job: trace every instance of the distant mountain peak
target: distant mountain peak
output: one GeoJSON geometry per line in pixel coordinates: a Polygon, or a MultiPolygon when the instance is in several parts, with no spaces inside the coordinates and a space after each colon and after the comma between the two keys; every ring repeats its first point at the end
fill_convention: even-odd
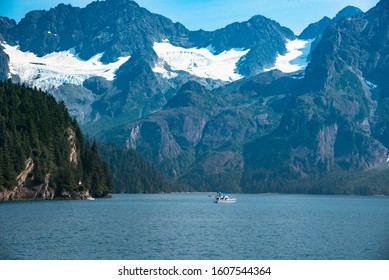
{"type": "Polygon", "coordinates": [[[332,21],[329,17],[325,16],[320,21],[313,23],[309,24],[307,28],[306,27],[298,37],[305,40],[310,39],[316,38],[318,35],[323,33],[326,28],[330,25],[332,21]]]}
{"type": "Polygon", "coordinates": [[[346,17],[350,17],[359,15],[363,13],[359,8],[352,6],[346,6],[346,7],[339,11],[334,18],[330,19],[330,18],[326,16],[317,22],[309,24],[302,32],[298,37],[301,39],[313,39],[321,35],[328,26],[346,17]]]}
{"type": "Polygon", "coordinates": [[[363,13],[363,11],[356,7],[352,6],[346,6],[346,7],[339,11],[333,19],[333,21],[337,22],[338,21],[345,17],[350,17],[359,15],[363,13]]]}

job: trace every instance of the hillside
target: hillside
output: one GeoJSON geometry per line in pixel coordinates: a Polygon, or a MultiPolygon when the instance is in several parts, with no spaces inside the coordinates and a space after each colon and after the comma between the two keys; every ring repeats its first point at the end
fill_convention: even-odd
{"type": "Polygon", "coordinates": [[[110,174],[107,165],[102,162],[98,153],[96,143],[92,144],[85,140],[76,121],[70,117],[63,103],[57,103],[53,97],[45,93],[22,86],[16,85],[9,82],[0,82],[0,200],[39,199],[86,199],[91,196],[96,197],[104,197],[113,191],[113,187],[110,174]]]}
{"type": "Polygon", "coordinates": [[[174,186],[163,177],[154,165],[150,162],[144,159],[144,157],[134,150],[110,144],[99,143],[98,145],[100,157],[108,164],[111,174],[115,193],[167,193],[180,190],[179,186],[174,186]]]}

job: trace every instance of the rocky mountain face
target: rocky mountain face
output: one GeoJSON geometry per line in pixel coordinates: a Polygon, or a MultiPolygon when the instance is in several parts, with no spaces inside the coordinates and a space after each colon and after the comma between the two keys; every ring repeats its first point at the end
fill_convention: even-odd
{"type": "Polygon", "coordinates": [[[304,39],[313,39],[317,37],[322,34],[327,27],[332,24],[332,20],[326,16],[319,21],[308,25],[309,26],[305,28],[299,36],[299,38],[304,39]]]}
{"type": "Polygon", "coordinates": [[[313,39],[317,38],[322,35],[326,28],[330,26],[332,24],[334,24],[346,17],[352,17],[360,15],[363,13],[360,9],[352,6],[348,6],[343,9],[337,13],[335,17],[331,19],[325,16],[320,20],[317,22],[308,25],[302,32],[298,37],[302,39],[313,39]]]}
{"type": "MultiPolygon", "coordinates": [[[[347,192],[338,187],[345,185],[338,181],[342,172],[355,172],[368,169],[386,163],[388,156],[388,139],[386,118],[388,85],[384,78],[388,73],[388,38],[388,1],[381,1],[377,6],[366,13],[355,17],[347,17],[328,27],[323,34],[322,38],[312,55],[312,59],[305,72],[300,91],[296,93],[284,114],[278,127],[268,135],[245,146],[245,155],[247,160],[246,173],[248,186],[256,186],[262,190],[270,187],[281,188],[279,182],[287,181],[296,188],[308,188],[314,183],[322,188],[314,191],[347,192]],[[324,177],[323,184],[317,184],[312,173],[320,178],[324,177]],[[266,178],[256,183],[254,178],[266,178]],[[307,185],[300,184],[305,179],[307,185]],[[293,180],[300,183],[292,184],[293,180]],[[283,170],[275,173],[274,170],[283,170]]],[[[374,182],[383,188],[385,184],[374,182]]]]}
{"type": "MultiPolygon", "coordinates": [[[[83,83],[73,84],[66,83],[49,90],[58,98],[65,100],[71,112],[84,122],[84,129],[102,141],[115,143],[136,150],[156,164],[163,173],[189,189],[196,190],[220,190],[232,192],[284,192],[388,194],[387,162],[389,145],[388,84],[388,1],[383,1],[366,13],[350,6],[331,19],[326,18],[308,27],[298,38],[314,40],[307,69],[287,74],[278,70],[266,71],[276,64],[279,57],[287,52],[287,43],[297,39],[292,32],[275,22],[260,16],[255,16],[246,22],[233,24],[212,32],[192,31],[161,16],[152,14],[129,0],[95,2],[82,9],[61,5],[49,11],[31,12],[18,25],[4,19],[8,24],[0,28],[0,32],[7,43],[12,45],[19,41],[21,50],[29,50],[44,58],[47,53],[74,48],[79,57],[92,62],[95,56],[102,52],[100,60],[106,63],[112,63],[123,57],[127,59],[117,69],[112,80],[103,74],[85,76],[83,83]],[[208,75],[212,69],[205,67],[219,62],[218,72],[226,71],[224,77],[208,75]],[[234,59],[232,75],[226,63],[234,59]],[[366,181],[363,175],[366,170],[373,180],[366,181]],[[27,36],[28,32],[41,35],[27,36]]],[[[8,61],[15,52],[3,43],[0,60],[8,61]]],[[[3,76],[17,78],[7,64],[3,64],[3,76]]]]}
{"type": "Polygon", "coordinates": [[[301,39],[309,40],[313,40],[311,46],[311,50],[308,59],[310,60],[311,55],[313,50],[317,47],[322,37],[323,33],[331,24],[335,24],[339,21],[345,18],[357,16],[363,13],[360,9],[352,6],[348,6],[343,9],[337,13],[335,17],[331,19],[327,17],[323,17],[320,21],[313,23],[309,25],[302,32],[298,37],[301,39]]]}
{"type": "Polygon", "coordinates": [[[286,39],[290,40],[295,38],[293,32],[289,29],[280,25],[280,24],[265,17],[257,15],[245,22],[239,23],[235,23],[228,25],[224,28],[212,32],[208,32],[201,30],[190,33],[190,37],[196,46],[205,47],[212,45],[216,54],[234,48],[250,49],[246,57],[238,62],[238,72],[246,76],[252,76],[262,72],[264,68],[269,68],[274,64],[277,54],[282,54],[286,52],[285,43],[286,39]]]}
{"type": "Polygon", "coordinates": [[[94,2],[82,9],[68,5],[60,4],[56,7],[47,11],[43,10],[30,12],[13,28],[3,34],[4,39],[9,43],[14,43],[18,40],[21,51],[30,51],[40,56],[54,52],[74,48],[81,58],[86,60],[99,53],[104,53],[101,59],[104,63],[115,61],[118,57],[128,55],[144,49],[149,50],[152,46],[153,42],[168,39],[177,44],[185,44],[185,38],[188,32],[185,27],[179,24],[175,24],[165,17],[153,14],[138,6],[134,1],[122,0],[118,1],[100,1],[94,2]]]}
{"type": "MultiPolygon", "coordinates": [[[[65,72],[59,76],[57,66],[34,58],[26,65],[19,65],[9,69],[9,65],[18,64],[12,54],[10,59],[4,51],[0,50],[0,74],[3,79],[10,77],[15,81],[38,87],[47,90],[60,100],[64,100],[69,108],[79,120],[87,132],[93,135],[100,131],[161,109],[181,86],[187,82],[194,80],[211,89],[227,83],[217,78],[207,78],[208,70],[202,70],[202,75],[195,75],[190,71],[200,63],[211,64],[204,55],[190,50],[191,48],[205,50],[212,59],[230,50],[245,50],[249,52],[243,57],[237,57],[237,64],[230,66],[230,71],[245,76],[255,75],[274,64],[277,54],[284,54],[286,50],[285,43],[295,37],[292,31],[265,17],[255,16],[246,22],[233,24],[213,32],[197,31],[189,31],[181,23],[173,23],[170,19],[150,12],[130,0],[108,0],[94,2],[82,9],[62,4],[48,11],[31,11],[18,24],[5,18],[0,19],[0,40],[5,44],[18,47],[20,52],[31,52],[42,58],[70,50],[80,59],[87,61],[101,54],[99,61],[105,64],[117,62],[121,58],[127,58],[127,62],[119,65],[114,77],[110,79],[94,74],[74,74],[65,72]],[[166,58],[158,56],[155,50],[155,43],[167,42],[172,46],[186,49],[188,57],[175,63],[179,66],[166,64],[166,58]],[[73,96],[76,88],[80,92],[79,97],[71,100],[68,96],[73,96]],[[186,66],[187,60],[195,61],[186,66]],[[52,86],[62,79],[59,85],[52,86]],[[38,75],[29,75],[30,71],[38,75]]],[[[72,67],[77,67],[73,61],[72,67]]]]}
{"type": "Polygon", "coordinates": [[[247,143],[267,134],[279,125],[283,112],[290,101],[290,95],[281,91],[290,87],[295,80],[280,71],[271,71],[247,80],[242,80],[212,91],[196,82],[190,82],[186,84],[171,98],[163,109],[151,115],[114,130],[101,133],[97,136],[104,141],[111,141],[137,150],[157,164],[162,171],[179,182],[193,187],[198,190],[211,190],[223,185],[229,191],[241,191],[240,182],[244,169],[245,163],[242,147],[247,143]]]}
{"type": "Polygon", "coordinates": [[[382,1],[367,13],[341,19],[326,28],[312,55],[312,59],[305,72],[286,74],[276,70],[240,80],[210,91],[196,82],[184,85],[162,110],[131,123],[115,131],[104,132],[98,136],[107,141],[114,135],[113,141],[137,149],[157,164],[164,172],[177,180],[198,190],[211,190],[221,187],[227,191],[264,192],[356,193],[364,194],[388,193],[386,172],[388,155],[387,104],[388,83],[385,78],[388,73],[388,13],[387,2],[382,1]],[[375,180],[364,180],[363,171],[377,169],[365,174],[376,174],[375,180]]]}
{"type": "MultiPolygon", "coordinates": [[[[1,45],[0,47],[0,80],[5,80],[7,77],[8,72],[9,74],[9,67],[8,62],[9,64],[9,58],[7,54],[3,51],[3,47],[1,45]]],[[[5,40],[3,36],[3,34],[7,34],[16,26],[16,22],[7,18],[4,18],[0,17],[0,41],[4,41],[5,40]]]]}

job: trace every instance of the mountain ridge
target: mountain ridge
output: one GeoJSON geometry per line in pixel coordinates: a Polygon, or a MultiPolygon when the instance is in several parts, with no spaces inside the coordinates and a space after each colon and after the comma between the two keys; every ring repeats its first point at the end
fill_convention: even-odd
{"type": "Polygon", "coordinates": [[[20,55],[25,56],[27,51],[33,52],[37,57],[30,60],[27,64],[14,67],[13,54],[8,47],[4,50],[0,49],[1,73],[3,79],[11,78],[16,82],[25,83],[30,86],[47,87],[53,82],[58,85],[51,88],[44,88],[59,99],[66,101],[70,111],[75,113],[84,129],[89,133],[95,134],[103,129],[112,128],[111,123],[121,123],[140,115],[146,115],[163,107],[171,96],[186,82],[195,80],[209,88],[214,88],[231,81],[219,80],[217,75],[208,75],[205,67],[201,75],[197,76],[190,69],[198,69],[200,64],[205,65],[212,63],[200,53],[193,53],[179,61],[180,68],[176,69],[167,63],[164,57],[159,57],[154,49],[154,43],[168,41],[172,46],[186,48],[196,48],[200,51],[206,51],[212,59],[226,51],[242,48],[248,52],[235,64],[221,65],[222,68],[229,67],[229,72],[236,76],[251,76],[273,66],[278,54],[286,54],[286,42],[295,38],[292,31],[263,16],[255,16],[245,22],[232,24],[214,31],[190,31],[179,23],[174,23],[165,17],[151,13],[130,0],[112,1],[114,0],[93,2],[82,9],[62,4],[47,11],[31,11],[18,23],[3,19],[8,24],[0,25],[0,34],[11,47],[19,46],[20,55]],[[46,57],[65,56],[72,47],[75,59],[81,59],[80,64],[91,61],[96,55],[101,55],[100,61],[104,64],[113,63],[120,58],[126,58],[128,63],[119,62],[114,70],[121,75],[114,76],[114,81],[106,80],[104,88],[100,87],[102,79],[97,80],[88,74],[78,75],[74,69],[72,76],[58,75],[55,68],[60,66],[53,65],[49,70],[45,69],[46,57]],[[83,97],[74,102],[69,102],[63,93],[68,91],[71,96],[78,86],[83,97]],[[113,100],[124,99],[120,96],[128,96],[124,103],[110,102],[113,100]],[[32,75],[23,77],[27,72],[32,75]],[[84,114],[76,113],[82,110],[84,114]],[[211,46],[213,50],[206,49],[211,46]]]}
{"type": "MultiPolygon", "coordinates": [[[[385,78],[388,72],[387,2],[381,1],[365,14],[351,7],[341,11],[330,23],[327,19],[311,28],[316,37],[307,67],[291,73],[283,73],[271,64],[293,52],[301,56],[301,49],[287,49],[289,43],[297,40],[293,32],[262,16],[256,16],[242,23],[234,23],[216,31],[189,31],[183,26],[155,17],[136,6],[131,6],[134,11],[116,19],[130,18],[133,13],[147,13],[148,21],[142,20],[131,28],[158,26],[152,33],[139,37],[141,48],[130,50],[128,45],[116,46],[114,42],[105,54],[106,62],[120,55],[131,54],[130,58],[118,67],[115,78],[111,81],[103,77],[90,77],[77,86],[64,85],[56,90],[62,94],[82,92],[85,101],[86,123],[84,129],[91,131],[98,139],[136,149],[159,167],[162,172],[179,183],[196,190],[210,191],[223,186],[226,191],[243,192],[364,193],[388,194],[383,175],[375,187],[363,186],[359,188],[344,183],[350,175],[359,178],[361,172],[383,165],[388,157],[388,85],[385,78]],[[236,62],[236,71],[244,77],[235,81],[224,81],[192,75],[189,69],[201,68],[201,63],[209,63],[205,56],[225,53],[227,48],[239,48],[249,51],[236,62]],[[154,47],[157,43],[186,54],[191,54],[190,59],[196,56],[198,60],[186,61],[187,57],[178,53],[166,60],[154,47]],[[152,42],[156,37],[160,42],[152,42]]],[[[93,22],[88,28],[88,46],[97,40],[94,48],[87,47],[84,53],[95,54],[110,42],[127,41],[128,33],[114,33],[121,38],[110,39],[110,32],[93,22]]],[[[85,12],[96,11],[105,4],[93,3],[85,12]]],[[[119,22],[115,28],[120,29],[125,25],[119,22]]],[[[64,6],[59,9],[66,11],[71,8],[64,6]]],[[[42,14],[29,15],[40,18],[42,14]]],[[[116,5],[130,2],[123,0],[116,5]]]]}

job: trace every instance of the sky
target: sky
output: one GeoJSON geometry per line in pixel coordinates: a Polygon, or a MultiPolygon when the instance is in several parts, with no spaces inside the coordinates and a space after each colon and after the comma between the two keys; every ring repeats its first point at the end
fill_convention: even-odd
{"type": "MultiPolygon", "coordinates": [[[[277,21],[282,25],[292,29],[294,33],[298,35],[309,24],[317,21],[326,16],[331,18],[335,16],[337,12],[348,5],[353,5],[365,12],[377,4],[380,0],[243,0],[239,1],[235,0],[135,0],[140,6],[145,8],[154,13],[160,14],[169,18],[173,21],[182,23],[190,30],[195,30],[202,29],[210,31],[225,27],[227,24],[245,21],[256,15],[262,15],[277,21]]],[[[54,7],[60,3],[70,4],[77,7],[84,7],[93,0],[0,0],[0,16],[4,16],[15,19],[18,22],[28,11],[35,10],[49,9],[54,7]]]]}

